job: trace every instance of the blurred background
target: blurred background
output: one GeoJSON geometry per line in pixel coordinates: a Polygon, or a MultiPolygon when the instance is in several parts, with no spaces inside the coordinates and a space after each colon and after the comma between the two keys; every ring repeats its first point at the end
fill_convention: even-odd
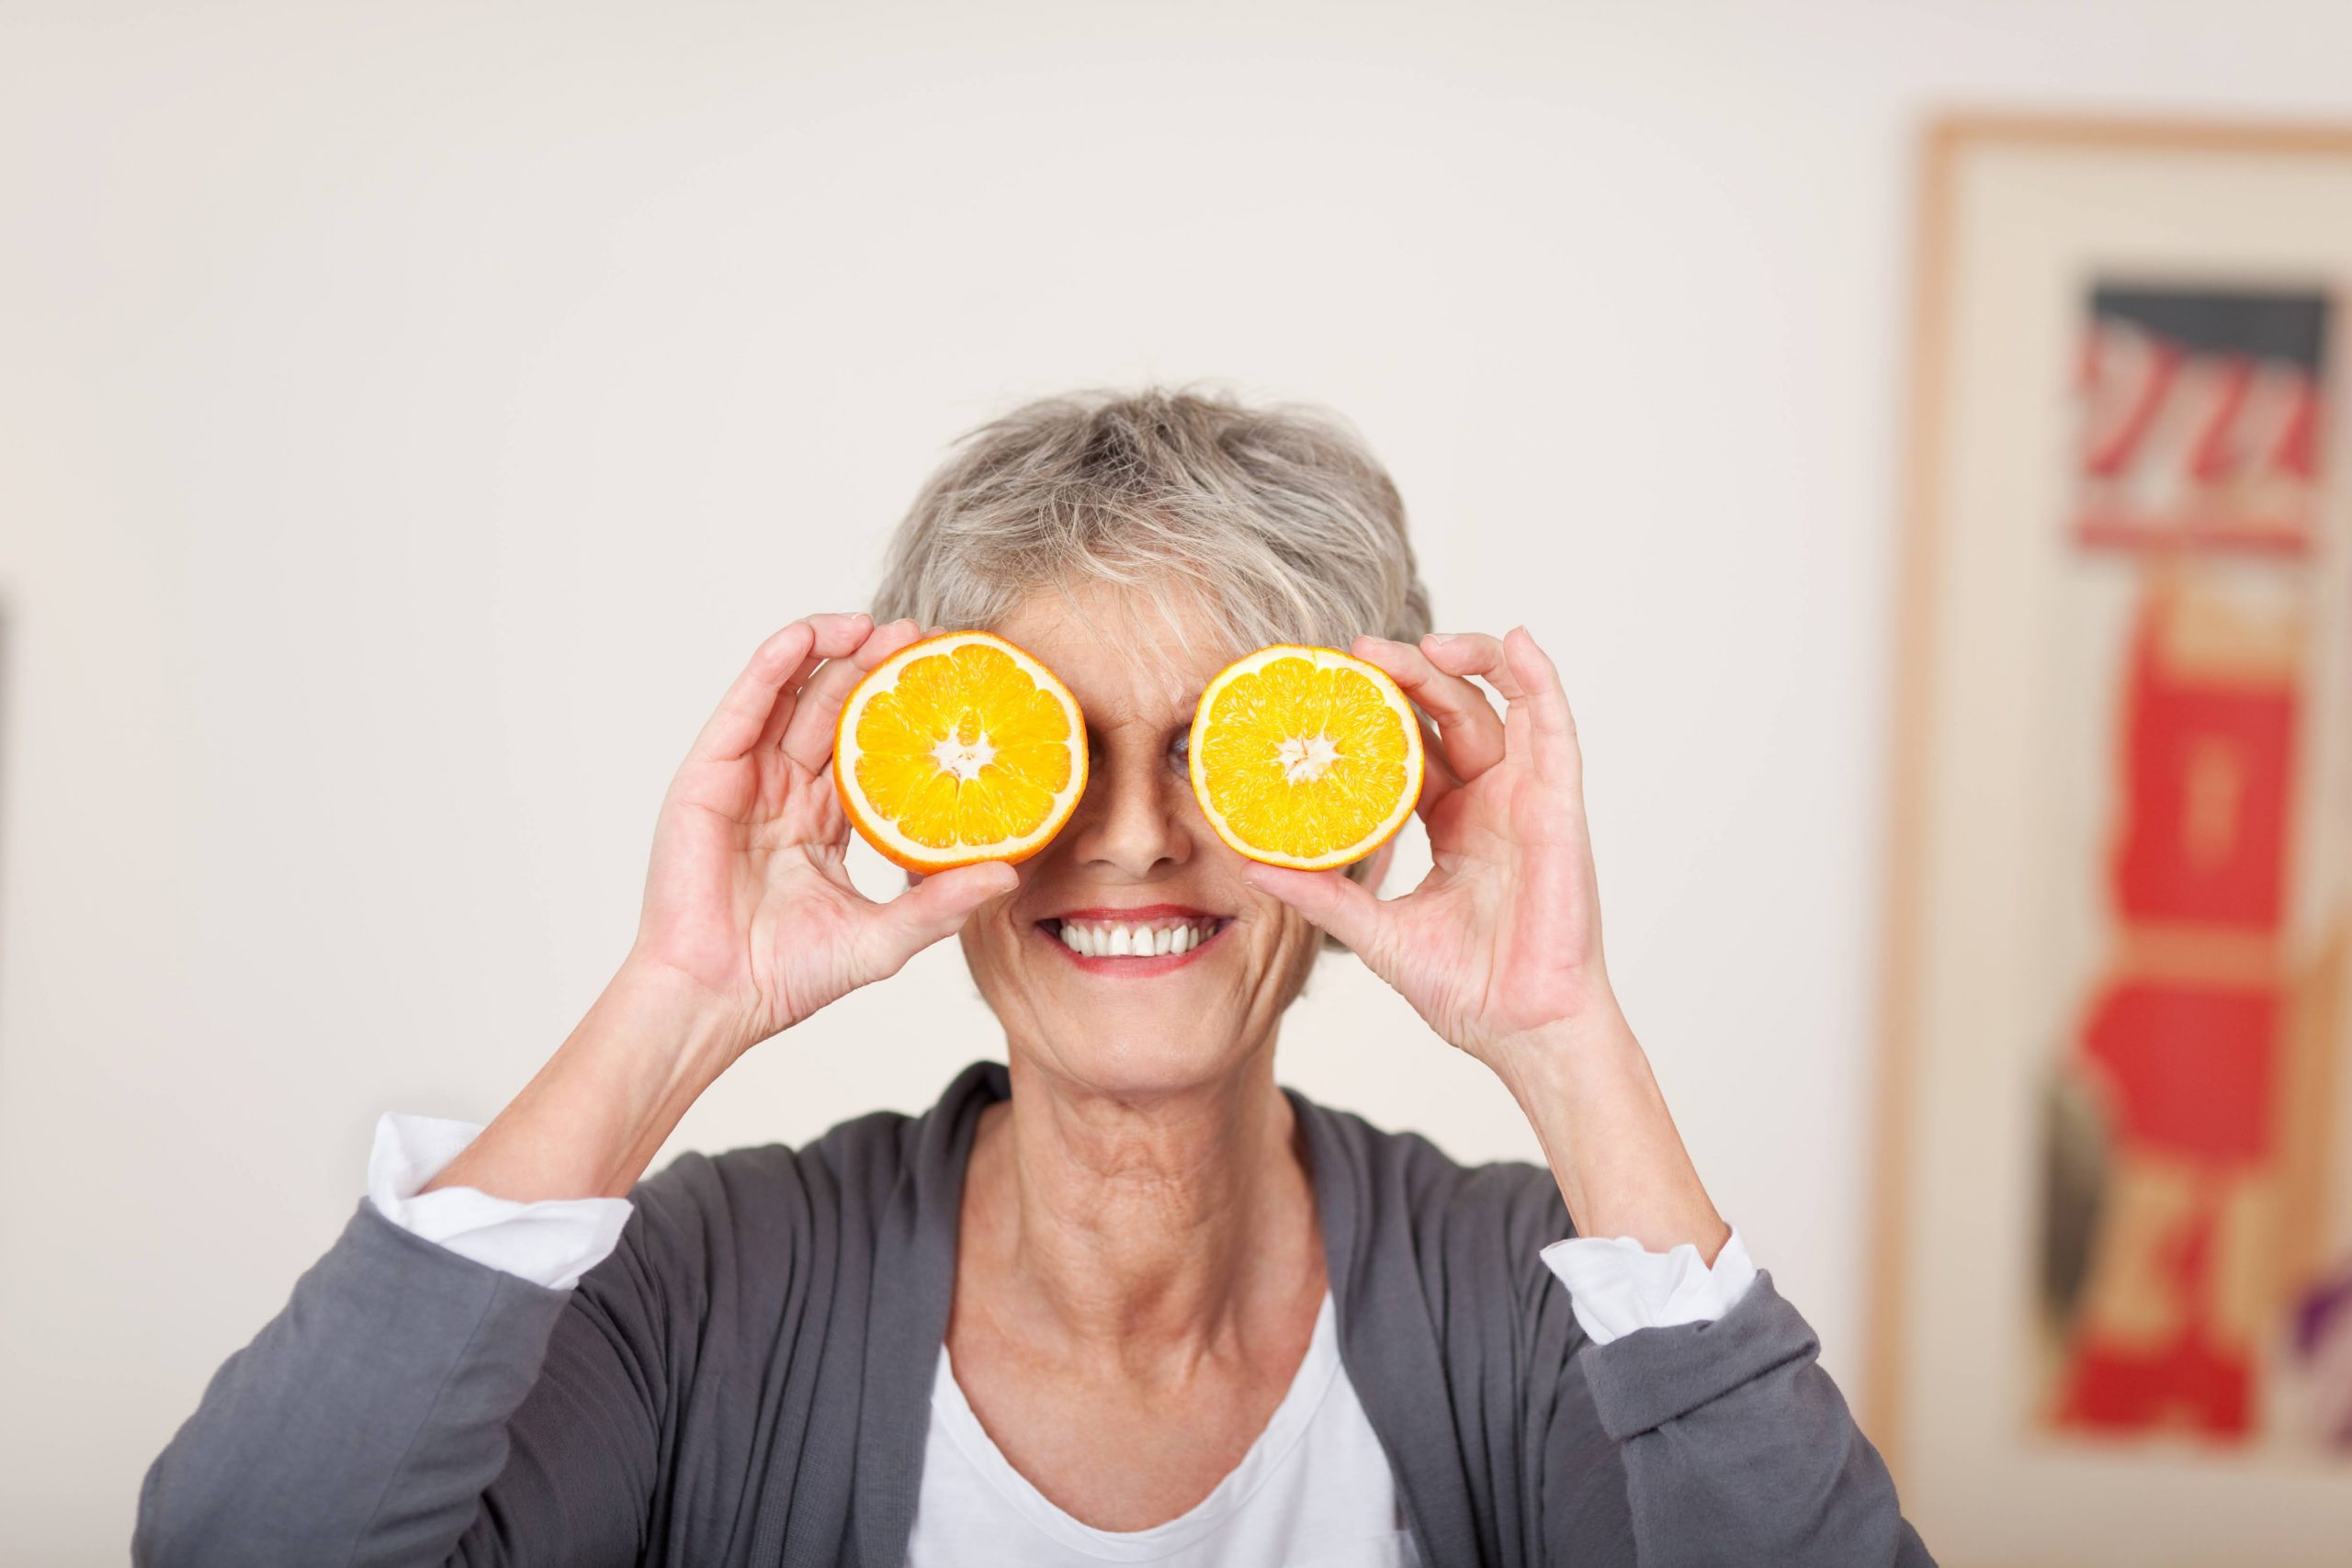
{"type": "MultiPolygon", "coordinates": [[[[120,1562],[143,1468],[353,1209],[379,1111],[488,1119],[564,1035],[628,945],[656,803],[683,749],[752,646],[795,615],[864,604],[886,533],[953,436],[1023,399],[1075,387],[1187,381],[1331,406],[1355,423],[1403,487],[1442,626],[1534,629],[1564,669],[1583,735],[1613,976],[1718,1205],[1822,1336],[1824,1365],[1867,1405],[1883,1137],[1879,1109],[1909,337],[1921,132],[1950,107],[2352,121],[2352,9],[2293,3],[1596,5],[155,6],[0,2],[0,1558],[30,1565],[120,1562]]],[[[687,1120],[678,1147],[799,1140],[869,1107],[924,1107],[960,1064],[1001,1048],[951,945],[753,1054],[687,1120]]],[[[1471,1159],[1540,1156],[1508,1095],[1343,955],[1329,958],[1284,1032],[1285,1080],[1471,1159]]],[[[2074,1534],[1975,1562],[2108,1562],[2074,1534]]],[[[2340,1499],[2345,1463],[2303,1473],[2340,1499]]]]}

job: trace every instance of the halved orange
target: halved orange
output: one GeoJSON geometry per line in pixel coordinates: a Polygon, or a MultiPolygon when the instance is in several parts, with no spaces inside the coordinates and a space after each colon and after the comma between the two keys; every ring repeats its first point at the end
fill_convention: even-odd
{"type": "Polygon", "coordinates": [[[919,640],[888,658],[853,689],[837,721],[832,769],[839,796],[853,825],[881,854],[906,869],[927,874],[984,860],[1019,861],[1039,851],[1066,822],[1084,791],[1088,751],[1080,708],[1071,693],[1046,666],[1021,649],[987,632],[962,630],[919,640]]]}
{"type": "Polygon", "coordinates": [[[1199,701],[1189,738],[1192,784],[1211,826],[1228,845],[1254,860],[1309,871],[1340,866],[1368,855],[1396,833],[1415,808],[1423,779],[1422,739],[1411,705],[1385,672],[1364,661],[1327,649],[1276,644],[1235,661],[1209,682],[1199,701]]]}

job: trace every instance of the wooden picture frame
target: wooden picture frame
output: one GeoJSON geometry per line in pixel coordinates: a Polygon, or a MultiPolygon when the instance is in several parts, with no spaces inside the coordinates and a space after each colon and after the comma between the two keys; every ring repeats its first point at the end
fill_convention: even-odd
{"type": "Polygon", "coordinates": [[[1948,1565],[2335,1563],[2352,1560],[2352,1047],[2343,982],[2352,947],[2352,129],[1962,116],[1931,127],[1922,162],[1894,719],[1870,1357],[1862,1412],[1930,1549],[1948,1565]]]}

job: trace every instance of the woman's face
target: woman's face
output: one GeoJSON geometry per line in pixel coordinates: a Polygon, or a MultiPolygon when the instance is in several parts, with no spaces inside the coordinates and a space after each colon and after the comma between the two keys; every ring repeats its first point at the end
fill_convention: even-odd
{"type": "Polygon", "coordinates": [[[1069,600],[1057,593],[1037,594],[995,630],[1036,656],[1069,685],[1085,712],[1091,777],[1074,815],[1046,849],[1018,866],[1019,887],[978,909],[961,931],[963,949],[981,993],[1006,1030],[1009,1047],[1051,1075],[1099,1091],[1137,1093],[1191,1088],[1231,1074],[1272,1042],[1279,1016],[1302,987],[1320,936],[1302,916],[1240,881],[1247,862],[1209,829],[1190,786],[1186,745],[1196,698],[1209,678],[1242,650],[1196,646],[1189,655],[1161,616],[1109,591],[1069,600]]]}

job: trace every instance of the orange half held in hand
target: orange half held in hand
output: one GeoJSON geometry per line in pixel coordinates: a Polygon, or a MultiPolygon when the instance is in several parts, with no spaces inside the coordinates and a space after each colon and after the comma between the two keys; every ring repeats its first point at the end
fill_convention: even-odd
{"type": "Polygon", "coordinates": [[[1325,649],[1279,645],[1258,650],[1225,669],[1209,682],[1198,703],[1190,736],[1190,769],[1193,790],[1212,828],[1230,847],[1257,861],[1305,870],[1337,868],[1370,854],[1396,833],[1416,807],[1423,779],[1422,740],[1412,705],[1387,674],[1370,663],[1325,649]]]}
{"type": "Polygon", "coordinates": [[[1021,861],[1044,847],[1069,818],[1086,786],[1087,750],[1081,710],[1069,689],[1031,654],[989,633],[965,630],[922,639],[892,655],[862,680],[846,699],[836,726],[832,772],[840,801],[854,826],[884,857],[910,871],[928,874],[985,860],[1021,861]]]}

